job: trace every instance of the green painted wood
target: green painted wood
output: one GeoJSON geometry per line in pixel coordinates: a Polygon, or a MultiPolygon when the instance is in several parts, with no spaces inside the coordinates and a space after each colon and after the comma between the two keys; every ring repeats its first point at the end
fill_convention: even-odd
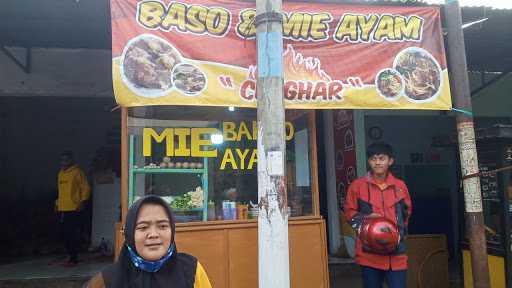
{"type": "Polygon", "coordinates": [[[203,207],[199,208],[183,209],[172,209],[177,212],[202,212],[202,220],[207,222],[208,196],[208,158],[203,158],[203,169],[175,168],[134,168],[135,156],[134,135],[129,135],[129,176],[128,199],[128,207],[132,204],[134,199],[135,179],[135,175],[140,174],[200,174],[202,179],[203,199],[203,207]]]}
{"type": "Polygon", "coordinates": [[[182,168],[184,169],[172,168],[133,168],[133,173],[138,174],[167,174],[165,173],[172,174],[180,174],[178,173],[187,174],[202,174],[204,173],[204,169],[188,169],[182,168]]]}
{"type": "Polygon", "coordinates": [[[191,208],[187,209],[181,208],[177,209],[179,208],[173,208],[171,209],[175,212],[195,212],[193,211],[199,212],[203,212],[204,208],[191,208]]]}

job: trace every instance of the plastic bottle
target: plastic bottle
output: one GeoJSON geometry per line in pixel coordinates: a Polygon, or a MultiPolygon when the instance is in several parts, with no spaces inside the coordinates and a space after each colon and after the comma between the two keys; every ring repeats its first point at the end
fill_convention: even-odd
{"type": "Polygon", "coordinates": [[[231,220],[232,218],[231,214],[230,201],[226,200],[222,202],[223,219],[226,220],[231,220]]]}
{"type": "Polygon", "coordinates": [[[208,220],[208,221],[212,221],[216,219],[215,210],[215,205],[213,201],[209,201],[207,210],[208,220]]]}
{"type": "Polygon", "coordinates": [[[237,220],[237,202],[233,201],[231,201],[230,206],[231,213],[230,217],[231,215],[231,220],[237,220]]]}

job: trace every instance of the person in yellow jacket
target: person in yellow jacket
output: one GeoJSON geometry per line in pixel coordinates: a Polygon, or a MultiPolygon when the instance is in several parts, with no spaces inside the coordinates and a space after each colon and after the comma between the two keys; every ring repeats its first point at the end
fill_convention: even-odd
{"type": "Polygon", "coordinates": [[[56,201],[56,210],[59,214],[59,218],[62,228],[62,235],[69,257],[64,266],[73,266],[77,264],[78,260],[78,255],[80,244],[80,228],[83,226],[82,221],[83,221],[81,213],[84,209],[85,203],[90,197],[91,189],[88,183],[85,173],[74,162],[73,153],[70,151],[66,151],[61,154],[61,169],[58,175],[58,198],[56,201]]]}
{"type": "Polygon", "coordinates": [[[124,232],[125,240],[116,263],[112,264],[96,275],[86,284],[86,288],[170,288],[212,288],[204,268],[194,256],[184,253],[178,253],[175,241],[175,219],[169,205],[160,197],[154,195],[150,195],[137,200],[130,208],[126,217],[124,232]]]}

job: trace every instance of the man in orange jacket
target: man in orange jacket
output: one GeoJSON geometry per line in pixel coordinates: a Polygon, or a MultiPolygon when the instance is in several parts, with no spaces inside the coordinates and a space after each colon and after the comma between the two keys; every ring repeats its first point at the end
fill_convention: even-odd
{"type": "Polygon", "coordinates": [[[407,260],[405,241],[408,223],[412,210],[412,206],[407,187],[403,181],[396,178],[390,173],[389,168],[394,162],[392,146],[381,142],[370,145],[367,150],[367,158],[370,170],[366,176],[358,178],[349,186],[344,206],[345,216],[353,228],[358,231],[366,217],[372,215],[382,216],[396,224],[400,233],[400,241],[395,251],[387,255],[378,254],[364,247],[358,237],[356,244],[356,261],[362,268],[363,283],[365,288],[381,288],[384,280],[390,288],[406,288],[407,260]]]}
{"type": "Polygon", "coordinates": [[[77,258],[80,245],[80,229],[83,221],[81,213],[84,209],[85,203],[90,197],[90,187],[84,172],[74,162],[73,153],[69,151],[61,153],[61,169],[58,175],[58,198],[56,201],[56,209],[59,215],[60,221],[62,225],[62,233],[63,237],[69,257],[68,261],[63,266],[73,266],[77,264],[79,258],[77,258]]]}

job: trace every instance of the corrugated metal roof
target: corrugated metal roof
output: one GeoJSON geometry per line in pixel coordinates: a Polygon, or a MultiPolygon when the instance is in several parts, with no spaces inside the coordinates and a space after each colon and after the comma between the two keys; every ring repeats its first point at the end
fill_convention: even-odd
{"type": "MultiPolygon", "coordinates": [[[[3,0],[0,12],[0,45],[11,46],[107,49],[111,47],[109,0],[3,0]]],[[[462,7],[463,22],[468,23],[485,17],[490,19],[482,23],[474,25],[464,30],[465,32],[468,61],[471,70],[503,71],[510,70],[512,65],[512,10],[504,10],[481,7],[462,7]]],[[[319,0],[323,2],[352,2],[356,1],[370,3],[364,0],[319,0]]],[[[390,3],[388,0],[378,3],[390,3]]]]}
{"type": "Polygon", "coordinates": [[[512,70],[512,29],[512,10],[492,9],[484,7],[464,7],[462,10],[463,22],[466,23],[484,18],[489,18],[486,21],[472,26],[464,30],[467,58],[469,69],[476,71],[482,71],[482,70],[495,72],[499,71],[503,72],[512,70]]]}

